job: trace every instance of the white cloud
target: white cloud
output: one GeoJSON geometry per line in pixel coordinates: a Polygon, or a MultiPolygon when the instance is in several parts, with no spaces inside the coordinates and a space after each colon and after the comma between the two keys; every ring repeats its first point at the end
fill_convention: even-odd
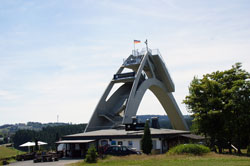
{"type": "Polygon", "coordinates": [[[0,99],[3,100],[9,100],[9,101],[18,99],[19,97],[20,99],[20,95],[18,95],[12,92],[5,90],[0,90],[0,99]]]}

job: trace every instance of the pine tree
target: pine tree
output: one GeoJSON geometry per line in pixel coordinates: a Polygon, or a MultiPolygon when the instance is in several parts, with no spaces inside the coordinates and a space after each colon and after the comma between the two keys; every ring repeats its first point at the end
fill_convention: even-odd
{"type": "Polygon", "coordinates": [[[148,154],[150,154],[153,146],[152,143],[152,139],[150,130],[149,126],[149,122],[147,120],[144,128],[144,134],[141,141],[141,146],[143,153],[148,154]]]}
{"type": "Polygon", "coordinates": [[[98,153],[97,155],[96,149],[94,145],[91,145],[87,152],[85,161],[88,163],[96,163],[97,161],[98,153]]]}

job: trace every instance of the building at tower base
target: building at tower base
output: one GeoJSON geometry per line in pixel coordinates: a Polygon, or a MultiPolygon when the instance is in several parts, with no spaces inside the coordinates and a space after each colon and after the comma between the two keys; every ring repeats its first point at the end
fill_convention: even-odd
{"type": "Polygon", "coordinates": [[[167,129],[159,128],[157,117],[153,117],[151,120],[152,125],[150,129],[152,137],[153,145],[152,153],[165,153],[170,148],[178,144],[182,143],[199,142],[205,139],[200,136],[191,134],[180,110],[172,94],[175,90],[173,82],[164,62],[158,50],[149,50],[151,49],[139,52],[135,51],[126,59],[118,70],[114,75],[101,98],[85,130],[85,132],[71,135],[64,136],[61,140],[56,143],[66,148],[63,151],[64,156],[69,157],[85,157],[88,148],[92,145],[94,145],[99,153],[101,153],[100,148],[108,146],[125,146],[136,150],[137,151],[141,151],[141,144],[140,142],[143,135],[143,130],[144,126],[138,123],[136,117],[137,110],[146,90],[150,89],[160,102],[167,114],[173,128],[174,129],[167,129]],[[122,84],[117,90],[111,93],[113,86],[118,83],[122,84]],[[130,72],[123,72],[125,69],[130,69],[130,72]]]}

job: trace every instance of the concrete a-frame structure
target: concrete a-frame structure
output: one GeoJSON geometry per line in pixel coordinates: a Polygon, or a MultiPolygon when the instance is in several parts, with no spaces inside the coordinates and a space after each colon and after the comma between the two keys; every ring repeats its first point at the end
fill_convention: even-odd
{"type": "Polygon", "coordinates": [[[134,51],[132,55],[127,58],[112,79],[105,91],[98,104],[91,118],[85,131],[87,132],[96,130],[105,129],[115,128],[123,124],[132,124],[132,117],[136,115],[139,105],[147,89],[151,90],[160,102],[167,114],[169,118],[174,129],[181,130],[189,130],[184,120],[181,112],[172,94],[175,90],[173,81],[172,80],[158,50],[154,50],[152,54],[152,50],[149,49],[148,51],[142,51],[141,53],[134,51]],[[112,94],[110,94],[112,87],[117,83],[124,83],[112,94]],[[134,72],[125,73],[121,73],[125,68],[130,69],[134,72]]]}

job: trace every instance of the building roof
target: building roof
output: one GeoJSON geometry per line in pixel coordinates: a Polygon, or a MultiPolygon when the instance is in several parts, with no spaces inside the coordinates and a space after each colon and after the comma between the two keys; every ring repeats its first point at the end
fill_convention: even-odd
{"type": "Polygon", "coordinates": [[[62,140],[55,143],[61,144],[68,143],[87,143],[95,141],[96,140],[62,140]]]}
{"type": "Polygon", "coordinates": [[[198,140],[202,140],[206,138],[204,137],[199,135],[189,134],[181,134],[180,136],[184,137],[198,140]]]}
{"type": "MultiPolygon", "coordinates": [[[[98,130],[89,132],[81,133],[70,135],[64,136],[64,139],[68,139],[73,138],[77,139],[81,138],[81,139],[85,137],[86,138],[91,138],[91,139],[103,137],[139,137],[137,136],[141,137],[144,133],[144,131],[143,130],[135,131],[127,131],[123,129],[107,129],[103,130],[98,130]]],[[[150,128],[151,134],[152,136],[161,135],[169,135],[184,134],[188,134],[191,132],[187,131],[178,130],[168,129],[158,129],[150,128]]]]}

